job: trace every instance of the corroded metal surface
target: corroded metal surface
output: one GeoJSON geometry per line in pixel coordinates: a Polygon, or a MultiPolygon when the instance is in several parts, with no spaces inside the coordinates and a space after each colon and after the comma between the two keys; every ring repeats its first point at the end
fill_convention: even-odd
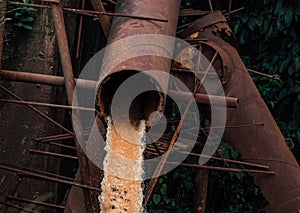
{"type": "MultiPolygon", "coordinates": [[[[233,70],[229,70],[227,75],[231,75],[224,86],[226,96],[231,96],[238,97],[240,101],[238,109],[227,109],[227,126],[237,126],[237,128],[226,128],[223,139],[237,149],[241,154],[243,159],[248,162],[257,163],[269,166],[271,170],[275,172],[275,175],[271,175],[253,174],[255,183],[262,187],[262,192],[265,198],[269,203],[266,207],[266,212],[297,212],[300,208],[300,169],[298,164],[294,157],[288,148],[280,131],[266,105],[260,95],[248,72],[235,48],[231,46],[228,42],[233,36],[229,27],[225,19],[220,17],[220,13],[212,13],[202,20],[200,19],[191,24],[191,27],[179,33],[180,35],[187,36],[199,32],[196,39],[205,39],[219,47],[230,57],[228,63],[232,64],[233,70]],[[245,128],[244,124],[259,124],[263,122],[263,125],[255,125],[245,128]],[[210,20],[202,24],[204,20],[210,20]]],[[[221,58],[225,61],[229,59],[221,58]]]]}
{"type": "MultiPolygon", "coordinates": [[[[139,16],[143,16],[163,19],[167,19],[167,22],[148,20],[142,20],[127,18],[115,17],[113,20],[112,25],[108,39],[108,44],[133,36],[137,36],[146,34],[150,34],[174,36],[176,31],[178,16],[179,14],[180,0],[137,1],[129,0],[125,0],[123,1],[119,1],[116,7],[116,13],[129,14],[139,16]]],[[[143,56],[129,59],[117,65],[105,75],[108,81],[104,80],[104,84],[100,85],[99,95],[100,115],[105,116],[109,113],[108,106],[115,91],[122,82],[135,73],[143,71],[156,70],[164,72],[169,72],[171,63],[169,59],[156,56],[143,56]]],[[[145,106],[150,106],[150,108],[142,112],[142,116],[147,118],[150,113],[156,110],[163,111],[166,97],[162,94],[157,94],[147,98],[147,103],[144,103],[145,106]]],[[[171,44],[167,42],[158,47],[156,41],[157,40],[152,40],[152,45],[147,46],[148,50],[154,54],[157,52],[158,48],[162,51],[164,51],[172,49],[171,44]]],[[[119,59],[128,55],[128,51],[121,52],[117,49],[111,49],[106,52],[106,58],[109,60],[113,60],[117,51],[119,59]]],[[[157,76],[151,76],[158,87],[166,88],[168,83],[168,79],[157,79],[157,76]]],[[[132,48],[130,54],[135,55],[139,49],[132,48]]],[[[128,47],[133,45],[128,43],[128,47]]]]}

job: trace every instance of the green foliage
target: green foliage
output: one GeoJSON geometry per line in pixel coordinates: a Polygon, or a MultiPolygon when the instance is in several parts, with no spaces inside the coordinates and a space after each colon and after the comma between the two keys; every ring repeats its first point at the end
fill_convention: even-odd
{"type": "MultiPolygon", "coordinates": [[[[10,18],[8,19],[12,20],[13,24],[18,27],[21,28],[29,30],[32,30],[32,26],[31,26],[34,19],[30,13],[36,10],[32,7],[20,5],[13,6],[13,7],[8,9],[7,13],[10,18]]],[[[29,3],[29,0],[23,0],[22,3],[29,3]]]]}
{"type": "Polygon", "coordinates": [[[282,0],[278,1],[265,0],[263,1],[254,0],[250,1],[241,1],[234,7],[245,6],[245,10],[232,16],[231,21],[232,28],[240,44],[240,50],[243,60],[247,67],[268,73],[272,75],[277,74],[281,76],[282,81],[278,81],[258,76],[253,75],[253,79],[261,94],[277,121],[285,137],[291,137],[296,143],[300,144],[300,138],[298,133],[300,128],[300,86],[299,82],[300,76],[300,41],[298,36],[300,29],[298,28],[300,20],[300,6],[299,1],[293,0],[286,1],[282,0]]]}
{"type": "MultiPolygon", "coordinates": [[[[176,213],[191,212],[194,188],[194,183],[195,169],[188,168],[179,166],[176,170],[161,177],[160,177],[152,195],[152,197],[147,206],[147,212],[152,213],[158,213],[156,212],[163,213],[174,212],[176,213]]],[[[195,159],[189,157],[187,161],[195,163],[195,159]]]]}
{"type": "MultiPolygon", "coordinates": [[[[260,188],[254,185],[252,178],[249,174],[245,173],[239,173],[216,171],[211,171],[209,178],[209,185],[207,199],[207,210],[210,212],[255,212],[262,207],[264,200],[261,194],[260,188]]],[[[222,156],[225,159],[232,159],[237,160],[239,156],[238,152],[234,149],[227,143],[221,142],[220,147],[223,147],[222,156]]],[[[243,166],[235,164],[227,163],[220,161],[212,161],[211,165],[219,167],[227,167],[234,168],[245,169],[243,166]]]]}

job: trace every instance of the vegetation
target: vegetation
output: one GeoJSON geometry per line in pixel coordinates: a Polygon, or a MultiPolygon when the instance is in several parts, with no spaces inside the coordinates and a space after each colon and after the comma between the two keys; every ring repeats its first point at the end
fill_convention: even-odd
{"type": "MultiPolygon", "coordinates": [[[[6,20],[10,20],[14,23],[12,24],[16,26],[19,28],[23,29],[32,30],[32,26],[31,25],[34,20],[34,19],[31,14],[31,13],[36,10],[32,7],[20,5],[10,5],[7,9],[7,13],[8,19],[6,20]]],[[[29,0],[22,0],[22,3],[29,3],[29,0]]]]}

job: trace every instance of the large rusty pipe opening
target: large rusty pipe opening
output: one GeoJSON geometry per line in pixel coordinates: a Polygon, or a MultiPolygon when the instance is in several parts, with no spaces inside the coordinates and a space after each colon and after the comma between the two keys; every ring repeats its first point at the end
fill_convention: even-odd
{"type": "MultiPolygon", "coordinates": [[[[114,18],[108,39],[108,45],[118,41],[127,42],[126,38],[137,36],[140,38],[144,35],[157,35],[174,36],[176,32],[180,4],[180,0],[139,1],[126,0],[117,3],[116,12],[121,13],[139,16],[156,17],[167,20],[167,22],[117,17],[114,18]]],[[[112,61],[118,54],[118,58],[128,58],[128,54],[138,57],[130,58],[116,65],[105,74],[105,78],[99,88],[98,102],[100,107],[100,115],[105,116],[110,115],[110,105],[115,92],[119,87],[123,83],[132,76],[140,72],[155,70],[168,73],[170,72],[171,60],[156,55],[158,51],[167,51],[167,56],[173,54],[169,51],[173,49],[170,42],[161,43],[157,44],[155,39],[146,42],[149,44],[143,48],[147,48],[147,53],[152,55],[145,55],[139,53],[140,49],[134,47],[129,50],[112,49],[108,50],[105,58],[112,61]]],[[[167,89],[168,79],[159,79],[159,76],[153,76],[146,74],[142,84],[147,84],[149,88],[153,88],[154,91],[145,92],[138,97],[132,105],[130,115],[133,120],[148,119],[149,115],[154,111],[163,111],[165,106],[166,98],[165,94],[158,92],[167,89]]],[[[128,43],[129,48],[134,44],[128,43]]],[[[127,41],[131,42],[132,40],[127,41]]]]}

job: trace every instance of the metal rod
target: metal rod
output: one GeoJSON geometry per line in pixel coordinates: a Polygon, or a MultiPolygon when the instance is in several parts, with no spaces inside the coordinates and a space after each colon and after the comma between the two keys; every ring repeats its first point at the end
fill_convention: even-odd
{"type": "Polygon", "coordinates": [[[24,202],[28,203],[32,203],[48,207],[59,209],[65,209],[65,207],[64,206],[48,203],[36,200],[28,199],[12,196],[9,196],[9,195],[5,197],[8,199],[24,202]]]}
{"type": "Polygon", "coordinates": [[[0,201],[0,204],[10,207],[21,210],[24,212],[34,213],[38,213],[30,210],[27,210],[24,208],[14,204],[2,201],[0,201]]]}
{"type": "Polygon", "coordinates": [[[76,147],[67,145],[54,142],[50,142],[46,141],[47,142],[41,141],[35,141],[37,142],[44,143],[60,147],[69,149],[76,150],[76,147]]]}
{"type": "MultiPolygon", "coordinates": [[[[55,31],[58,47],[62,69],[64,77],[67,99],[69,105],[78,104],[76,96],[74,96],[75,92],[75,82],[71,60],[65,24],[64,19],[63,11],[63,7],[61,2],[61,0],[59,4],[52,4],[52,12],[55,31]]],[[[83,184],[87,185],[91,185],[91,179],[90,172],[88,164],[88,160],[79,143],[78,140],[83,141],[83,134],[82,136],[83,129],[79,123],[78,127],[78,131],[74,139],[76,147],[79,169],[79,173],[83,184]]],[[[91,212],[93,208],[92,198],[90,192],[87,190],[83,190],[85,203],[87,212],[91,212]]],[[[75,118],[80,121],[80,115],[78,111],[74,111],[73,114],[72,125],[75,118]]]]}
{"type": "Polygon", "coordinates": [[[206,15],[210,13],[210,11],[197,10],[189,9],[184,9],[180,10],[180,12],[179,16],[197,16],[206,15]]]}
{"type": "Polygon", "coordinates": [[[52,157],[55,157],[64,158],[77,160],[77,157],[75,156],[68,155],[51,152],[38,150],[30,149],[29,150],[28,149],[29,153],[38,154],[44,155],[52,157]]]}
{"type": "MultiPolygon", "coordinates": [[[[77,60],[79,57],[81,46],[82,29],[83,23],[83,17],[81,14],[79,22],[78,36],[77,41],[76,53],[75,56],[77,60]]],[[[85,0],[82,0],[81,10],[82,9],[86,8],[85,7],[85,0]]]]}
{"type": "Polygon", "coordinates": [[[42,137],[34,139],[36,141],[42,141],[50,139],[55,139],[67,136],[71,136],[74,137],[72,135],[68,134],[57,134],[59,135],[54,135],[42,137]]]}
{"type": "Polygon", "coordinates": [[[248,71],[256,74],[259,75],[270,78],[277,80],[281,80],[280,76],[276,74],[275,75],[271,75],[264,73],[254,70],[250,69],[247,69],[248,71]]]}
{"type": "MultiPolygon", "coordinates": [[[[152,17],[134,16],[136,15],[121,14],[117,13],[103,12],[95,11],[83,10],[72,8],[67,8],[65,7],[61,9],[69,12],[78,13],[84,15],[88,15],[95,16],[100,15],[113,16],[131,18],[145,20],[157,21],[162,22],[168,22],[168,20],[159,18],[152,17]]],[[[9,4],[16,5],[20,5],[32,7],[42,8],[46,9],[50,9],[52,7],[50,6],[35,4],[33,4],[17,2],[8,1],[7,3],[9,4]]]]}
{"type": "MultiPolygon", "coordinates": [[[[73,135],[73,132],[72,132],[57,122],[55,121],[47,115],[42,112],[36,108],[31,105],[27,104],[25,105],[37,113],[41,116],[43,117],[55,125],[59,127],[70,134],[73,135]]],[[[2,85],[0,83],[0,89],[4,90],[4,91],[20,101],[25,101],[22,99],[18,96],[13,93],[2,85]]]]}
{"type": "Polygon", "coordinates": [[[22,101],[6,99],[0,99],[0,102],[11,103],[25,105],[31,105],[47,107],[57,108],[68,109],[70,110],[75,109],[85,111],[91,111],[95,112],[95,109],[82,107],[69,106],[65,105],[52,104],[46,103],[34,102],[26,101],[22,101]]]}
{"type": "Polygon", "coordinates": [[[34,168],[28,168],[17,166],[19,167],[15,166],[14,167],[14,168],[19,169],[23,171],[27,171],[32,172],[36,174],[40,174],[50,176],[56,178],[67,180],[74,182],[78,182],[74,179],[69,177],[63,176],[56,174],[45,171],[33,169],[34,168]]]}
{"type": "MultiPolygon", "coordinates": [[[[5,70],[0,70],[0,79],[7,80],[11,80],[19,82],[24,82],[42,84],[53,86],[64,86],[64,77],[60,76],[56,76],[41,74],[25,72],[21,71],[5,70]]],[[[96,88],[97,81],[88,80],[80,79],[75,79],[76,83],[77,86],[83,88],[92,89],[96,88]]]]}
{"type": "Polygon", "coordinates": [[[208,0],[210,11],[213,12],[213,8],[211,0],[208,0]]]}
{"type": "MultiPolygon", "coordinates": [[[[182,163],[179,165],[187,167],[191,167],[205,169],[211,170],[224,171],[238,173],[245,172],[252,173],[269,174],[273,175],[276,173],[273,171],[268,171],[256,170],[246,169],[228,168],[223,167],[205,166],[197,164],[194,164],[182,163]]],[[[173,164],[179,164],[176,162],[168,162],[166,163],[173,164]]]]}
{"type": "MultiPolygon", "coordinates": [[[[110,30],[111,25],[109,16],[105,15],[97,14],[97,19],[98,19],[101,26],[104,34],[106,38],[108,37],[110,30]]],[[[106,13],[105,9],[101,0],[91,0],[92,5],[95,11],[99,12],[106,13]]]]}
{"type": "MultiPolygon", "coordinates": [[[[198,103],[202,104],[215,105],[219,105],[224,106],[224,100],[227,107],[230,107],[237,108],[238,106],[239,99],[235,97],[225,97],[212,95],[202,94],[197,93],[196,95],[195,93],[195,101],[198,103]]],[[[174,97],[175,97],[181,100],[186,101],[188,98],[190,93],[186,92],[182,92],[171,90],[167,92],[174,97]]]]}
{"type": "Polygon", "coordinates": [[[34,177],[40,179],[46,180],[54,182],[61,183],[68,185],[70,185],[82,188],[96,191],[101,192],[101,190],[95,187],[90,186],[82,184],[75,182],[70,181],[62,180],[58,178],[49,177],[44,175],[38,174],[31,172],[25,171],[11,167],[12,166],[7,166],[3,164],[0,163],[0,169],[1,169],[17,173],[18,174],[25,176],[34,177]]]}

